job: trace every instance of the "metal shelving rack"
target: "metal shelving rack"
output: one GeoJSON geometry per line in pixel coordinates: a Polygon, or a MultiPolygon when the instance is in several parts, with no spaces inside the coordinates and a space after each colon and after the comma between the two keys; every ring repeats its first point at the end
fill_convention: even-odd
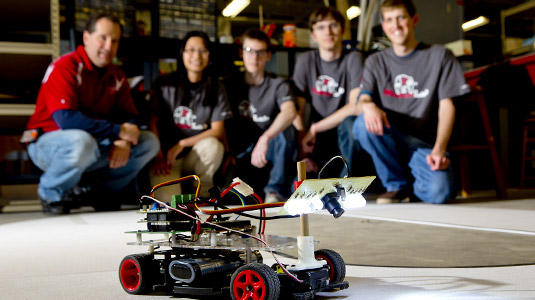
{"type": "MultiPolygon", "coordinates": [[[[50,41],[47,43],[21,42],[16,42],[0,41],[0,59],[3,54],[28,55],[42,55],[51,57],[51,61],[59,57],[60,53],[59,13],[59,0],[50,0],[50,41]]],[[[3,103],[0,106],[0,116],[28,116],[32,114],[36,104],[23,104],[11,103],[7,104],[3,103]]]]}
{"type": "Polygon", "coordinates": [[[516,49],[507,49],[506,46],[507,35],[506,30],[506,24],[507,18],[515,17],[520,19],[524,19],[532,21],[535,27],[535,0],[530,0],[515,6],[508,9],[502,10],[500,13],[502,49],[502,54],[515,55],[531,51],[535,48],[533,42],[532,44],[523,46],[516,49]]]}

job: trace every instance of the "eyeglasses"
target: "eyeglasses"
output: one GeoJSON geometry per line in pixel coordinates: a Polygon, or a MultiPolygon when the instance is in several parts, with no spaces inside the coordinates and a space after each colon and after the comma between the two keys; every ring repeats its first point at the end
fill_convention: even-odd
{"type": "Polygon", "coordinates": [[[315,24],[313,27],[314,30],[319,31],[323,31],[327,29],[328,28],[333,31],[341,28],[341,24],[337,22],[331,22],[333,23],[325,24],[315,24]]]}
{"type": "Polygon", "coordinates": [[[244,46],[243,51],[249,55],[253,55],[253,53],[257,55],[259,57],[263,57],[267,56],[268,52],[268,51],[264,49],[258,50],[253,49],[250,47],[245,47],[244,46]]]}
{"type": "Polygon", "coordinates": [[[186,53],[190,55],[196,53],[198,53],[200,55],[205,55],[209,54],[209,50],[205,49],[201,49],[187,48],[188,49],[184,49],[184,53],[186,53]]]}

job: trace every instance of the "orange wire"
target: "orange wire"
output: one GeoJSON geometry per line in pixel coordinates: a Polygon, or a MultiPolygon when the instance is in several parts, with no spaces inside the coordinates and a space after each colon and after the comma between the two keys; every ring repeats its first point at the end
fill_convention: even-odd
{"type": "Polygon", "coordinates": [[[158,184],[153,187],[151,192],[149,196],[154,197],[154,192],[158,189],[163,186],[167,186],[173,184],[179,183],[188,180],[195,179],[198,183],[195,195],[196,199],[198,196],[201,184],[200,178],[196,175],[190,175],[177,179],[171,180],[158,184]]]}
{"type": "Polygon", "coordinates": [[[227,209],[213,210],[203,210],[198,207],[195,203],[197,209],[203,213],[206,214],[211,215],[226,214],[245,211],[255,210],[267,208],[272,207],[279,207],[284,206],[285,202],[279,202],[275,203],[267,203],[252,205],[243,206],[234,208],[227,209]]]}

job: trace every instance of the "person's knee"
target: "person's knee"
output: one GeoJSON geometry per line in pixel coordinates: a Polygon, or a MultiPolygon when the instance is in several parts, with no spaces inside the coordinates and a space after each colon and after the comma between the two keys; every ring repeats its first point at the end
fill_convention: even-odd
{"type": "Polygon", "coordinates": [[[445,177],[441,179],[437,178],[430,184],[421,184],[420,187],[415,189],[415,195],[421,200],[427,203],[434,204],[443,204],[449,201],[452,197],[453,191],[449,182],[445,177]]]}
{"type": "Polygon", "coordinates": [[[357,139],[361,139],[365,138],[368,134],[368,132],[366,129],[363,115],[361,115],[354,120],[352,129],[353,137],[357,139]]]}
{"type": "Polygon", "coordinates": [[[430,197],[427,202],[433,204],[443,204],[447,202],[450,198],[451,191],[447,183],[443,183],[445,184],[431,186],[430,191],[430,197]]]}
{"type": "Polygon", "coordinates": [[[347,117],[338,125],[337,130],[339,135],[342,134],[346,134],[350,135],[356,119],[358,117],[352,116],[348,116],[350,117],[347,117]]]}
{"type": "Polygon", "coordinates": [[[141,131],[139,139],[139,143],[135,146],[140,148],[142,150],[139,152],[146,154],[147,156],[154,157],[158,152],[160,148],[160,143],[158,139],[155,134],[149,131],[141,131]]]}
{"type": "Polygon", "coordinates": [[[292,149],[296,147],[296,143],[297,135],[295,127],[291,126],[289,126],[284,130],[277,135],[273,140],[280,147],[288,148],[292,148],[292,149]]]}
{"type": "Polygon", "coordinates": [[[204,161],[221,161],[223,157],[224,153],[224,147],[222,143],[218,139],[214,137],[209,137],[200,141],[194,146],[192,150],[198,153],[199,157],[204,161]]]}
{"type": "Polygon", "coordinates": [[[60,151],[63,155],[63,163],[64,163],[73,167],[80,167],[84,168],[88,166],[97,160],[99,154],[98,145],[96,141],[90,134],[85,131],[81,130],[70,130],[65,134],[67,134],[70,142],[63,145],[61,151],[60,151]]]}

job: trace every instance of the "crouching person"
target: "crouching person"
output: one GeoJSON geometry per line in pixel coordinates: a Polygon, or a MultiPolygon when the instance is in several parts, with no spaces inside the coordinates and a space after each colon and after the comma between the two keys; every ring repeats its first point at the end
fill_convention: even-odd
{"type": "MultiPolygon", "coordinates": [[[[150,128],[159,136],[161,143],[161,150],[156,157],[153,168],[154,173],[151,179],[153,185],[189,175],[198,175],[201,181],[200,197],[205,197],[209,196],[208,190],[213,186],[213,178],[223,159],[225,148],[223,144],[225,134],[224,120],[232,116],[224,88],[210,72],[210,43],[206,33],[194,31],[187,34],[180,51],[179,71],[163,75],[156,80],[151,91],[151,104],[153,113],[150,128]]],[[[174,185],[170,187],[163,187],[156,192],[155,196],[162,201],[171,201],[172,195],[182,194],[181,185],[174,185]]]]}
{"type": "Polygon", "coordinates": [[[34,164],[44,171],[39,181],[38,194],[45,213],[57,214],[68,213],[72,208],[80,205],[75,197],[78,185],[83,176],[90,174],[89,189],[96,193],[92,193],[93,205],[98,208],[120,209],[120,199],[118,195],[136,176],[139,172],[156,154],[160,144],[152,132],[140,131],[135,122],[137,114],[124,73],[111,63],[117,52],[122,28],[117,18],[106,14],[102,14],[93,17],[88,23],[83,34],[83,46],[79,46],[76,50],[61,57],[50,65],[43,79],[36,104],[36,108],[27,125],[28,133],[23,136],[23,141],[28,143],[28,153],[34,164]]]}

